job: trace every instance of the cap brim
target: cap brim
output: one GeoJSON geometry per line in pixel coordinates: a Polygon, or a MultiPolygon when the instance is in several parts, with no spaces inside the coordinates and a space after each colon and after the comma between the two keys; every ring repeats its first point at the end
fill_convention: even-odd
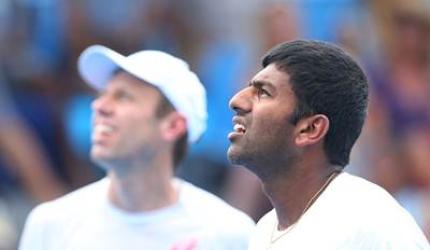
{"type": "Polygon", "coordinates": [[[82,78],[91,86],[99,90],[104,88],[107,82],[111,77],[114,72],[117,68],[123,68],[125,61],[125,57],[118,53],[106,47],[99,45],[95,45],[86,49],[81,55],[78,60],[78,70],[82,78]]]}

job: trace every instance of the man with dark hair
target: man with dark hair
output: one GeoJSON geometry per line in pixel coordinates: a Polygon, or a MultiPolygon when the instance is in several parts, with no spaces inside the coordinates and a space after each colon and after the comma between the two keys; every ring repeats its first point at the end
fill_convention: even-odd
{"type": "Polygon", "coordinates": [[[189,68],[188,64],[182,60],[160,51],[141,51],[125,57],[108,48],[101,46],[92,46],[83,52],[79,60],[79,72],[88,84],[101,92],[93,104],[93,123],[91,159],[107,171],[107,177],[52,202],[46,203],[38,207],[30,214],[20,245],[20,250],[56,250],[60,249],[81,250],[147,249],[149,250],[246,249],[249,233],[253,227],[253,221],[244,214],[231,207],[216,197],[180,179],[173,178],[174,170],[185,155],[188,144],[197,141],[204,131],[206,124],[206,101],[205,90],[197,77],[189,68]]]}
{"type": "Polygon", "coordinates": [[[299,40],[281,44],[270,50],[263,60],[263,69],[254,76],[247,87],[237,93],[230,101],[230,106],[236,113],[233,119],[234,131],[228,135],[231,142],[228,152],[229,160],[234,164],[242,165],[254,172],[261,181],[265,192],[275,209],[265,215],[257,225],[257,229],[251,240],[249,250],[279,249],[429,249],[428,242],[410,215],[382,188],[361,178],[348,174],[342,170],[348,163],[351,150],[360,133],[366,116],[368,97],[368,84],[364,73],[353,59],[339,48],[324,42],[299,40]]]}

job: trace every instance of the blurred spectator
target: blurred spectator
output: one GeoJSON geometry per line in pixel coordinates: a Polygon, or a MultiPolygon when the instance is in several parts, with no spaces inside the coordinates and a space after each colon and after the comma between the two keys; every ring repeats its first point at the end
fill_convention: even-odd
{"type": "Polygon", "coordinates": [[[3,77],[0,74],[0,174],[0,249],[12,249],[18,238],[18,233],[23,224],[23,220],[27,212],[31,209],[33,205],[43,201],[51,200],[65,193],[65,186],[55,173],[53,168],[38,138],[32,130],[18,114],[8,94],[6,83],[3,77]]]}
{"type": "Polygon", "coordinates": [[[406,1],[402,0],[394,1],[372,1],[371,6],[381,39],[382,56],[370,64],[368,71],[374,86],[374,103],[376,99],[378,107],[385,120],[384,124],[378,131],[380,135],[376,135],[376,129],[372,140],[378,143],[384,142],[379,148],[379,153],[383,148],[385,153],[378,156],[373,163],[375,168],[371,174],[374,180],[386,186],[413,215],[428,235],[429,221],[428,203],[430,202],[430,155],[428,151],[430,144],[430,106],[428,100],[430,100],[430,2],[423,0],[406,1]]]}
{"type": "Polygon", "coordinates": [[[71,56],[70,61],[75,62],[80,52],[90,44],[101,43],[121,51],[130,52],[141,45],[142,41],[143,33],[147,31],[146,19],[147,17],[147,7],[149,0],[142,1],[128,0],[110,0],[108,2],[101,0],[78,0],[65,2],[67,19],[66,27],[71,56]]]}
{"type": "Polygon", "coordinates": [[[416,0],[414,1],[407,1],[407,8],[400,4],[394,8],[388,28],[391,29],[389,33],[391,38],[389,43],[383,43],[385,50],[385,58],[378,67],[370,69],[373,77],[377,97],[381,99],[382,104],[387,108],[391,129],[393,136],[402,138],[409,130],[421,127],[427,127],[430,123],[430,114],[428,101],[430,93],[430,73],[429,69],[430,63],[430,14],[428,6],[422,6],[418,5],[412,8],[413,4],[419,2],[425,3],[425,1],[416,0]]]}
{"type": "Polygon", "coordinates": [[[52,166],[37,138],[31,130],[19,116],[16,112],[8,96],[4,79],[0,77],[0,146],[2,153],[2,159],[6,161],[8,169],[4,169],[11,177],[15,176],[28,193],[33,197],[36,202],[46,201],[54,198],[64,193],[64,187],[52,171],[52,166]]]}

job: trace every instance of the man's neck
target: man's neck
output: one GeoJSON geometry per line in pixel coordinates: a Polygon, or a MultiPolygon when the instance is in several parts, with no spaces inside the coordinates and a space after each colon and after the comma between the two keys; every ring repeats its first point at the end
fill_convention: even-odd
{"type": "Polygon", "coordinates": [[[126,172],[122,171],[120,175],[114,170],[109,171],[108,176],[110,180],[110,184],[108,192],[108,199],[116,206],[121,209],[132,212],[139,212],[155,210],[172,205],[178,200],[178,194],[172,180],[173,176],[173,172],[172,168],[164,167],[153,164],[150,166],[146,165],[139,168],[130,168],[133,170],[126,172]]]}
{"type": "Polygon", "coordinates": [[[298,221],[300,218],[324,190],[329,183],[340,170],[340,168],[328,165],[326,166],[306,166],[302,165],[298,168],[290,168],[292,169],[296,169],[296,171],[292,170],[289,174],[271,182],[263,182],[263,187],[265,192],[275,209],[279,222],[278,229],[282,230],[287,228],[298,221]]]}

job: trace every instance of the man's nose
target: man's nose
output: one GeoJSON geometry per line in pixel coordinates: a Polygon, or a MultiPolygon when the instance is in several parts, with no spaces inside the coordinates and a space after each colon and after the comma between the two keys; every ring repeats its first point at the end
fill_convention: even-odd
{"type": "Polygon", "coordinates": [[[112,113],[112,106],[111,102],[107,96],[103,95],[101,95],[92,102],[92,109],[95,114],[108,115],[112,113]]]}
{"type": "Polygon", "coordinates": [[[252,108],[252,104],[250,87],[249,89],[248,87],[241,90],[234,95],[231,99],[229,103],[230,108],[239,114],[249,112],[252,108]]]}

